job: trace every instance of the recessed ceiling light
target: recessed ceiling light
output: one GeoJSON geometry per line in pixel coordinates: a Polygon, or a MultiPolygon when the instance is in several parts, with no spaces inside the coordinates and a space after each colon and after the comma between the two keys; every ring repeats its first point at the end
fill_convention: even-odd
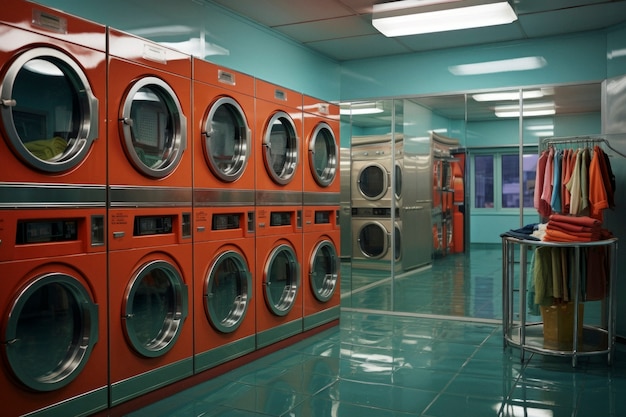
{"type": "Polygon", "coordinates": [[[457,5],[455,1],[434,1],[421,2],[413,0],[403,0],[390,3],[378,4],[373,5],[373,12],[372,25],[387,37],[402,36],[498,25],[511,23],[518,18],[508,1],[480,0],[467,0],[457,5]]]}

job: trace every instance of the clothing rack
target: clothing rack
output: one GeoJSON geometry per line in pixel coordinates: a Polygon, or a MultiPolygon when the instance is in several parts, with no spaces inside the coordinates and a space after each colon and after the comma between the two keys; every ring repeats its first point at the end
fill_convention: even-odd
{"type": "Polygon", "coordinates": [[[564,144],[568,144],[581,143],[586,144],[593,145],[601,143],[613,152],[621,157],[626,158],[626,154],[623,153],[615,149],[606,138],[593,136],[578,136],[574,137],[559,137],[544,138],[541,142],[540,152],[544,150],[548,147],[553,145],[564,144]]]}

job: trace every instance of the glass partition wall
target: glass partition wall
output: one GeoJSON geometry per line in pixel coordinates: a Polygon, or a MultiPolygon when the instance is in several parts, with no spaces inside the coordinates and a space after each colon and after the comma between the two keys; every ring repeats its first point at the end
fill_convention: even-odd
{"type": "Polygon", "coordinates": [[[342,182],[341,202],[342,308],[499,320],[501,316],[501,271],[500,234],[504,231],[539,221],[533,202],[536,170],[540,140],[547,137],[599,134],[601,130],[601,84],[592,84],[526,88],[423,97],[399,98],[341,103],[342,182]],[[488,298],[487,308],[479,302],[488,298]]]}

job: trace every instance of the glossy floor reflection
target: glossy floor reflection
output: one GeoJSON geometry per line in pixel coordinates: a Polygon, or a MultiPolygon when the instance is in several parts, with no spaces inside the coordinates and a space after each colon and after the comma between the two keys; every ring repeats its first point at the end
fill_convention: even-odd
{"type": "Polygon", "coordinates": [[[502,320],[502,247],[498,244],[494,245],[474,245],[469,252],[436,258],[431,267],[405,272],[401,271],[396,273],[396,277],[392,282],[388,270],[372,268],[352,268],[352,273],[342,273],[342,290],[344,295],[341,307],[357,309],[389,310],[420,315],[467,317],[496,321],[502,320]]]}
{"type": "Polygon", "coordinates": [[[618,345],[612,366],[607,366],[605,356],[582,358],[574,370],[570,359],[527,354],[525,363],[520,362],[519,349],[503,348],[501,327],[497,323],[499,299],[489,300],[488,294],[498,294],[498,283],[501,279],[498,261],[485,254],[481,263],[473,259],[468,266],[457,257],[458,267],[480,278],[475,282],[460,282],[458,291],[454,275],[441,282],[442,275],[433,267],[431,277],[441,280],[425,286],[427,293],[407,285],[406,301],[412,300],[423,314],[375,314],[359,311],[344,311],[338,326],[131,414],[135,417],[150,416],[234,416],[382,417],[387,416],[462,417],[515,416],[538,417],[626,417],[626,346],[618,345]],[[444,313],[458,316],[445,318],[435,315],[444,313]],[[459,305],[439,305],[453,300],[459,305]],[[468,312],[482,318],[472,319],[468,312]]]}

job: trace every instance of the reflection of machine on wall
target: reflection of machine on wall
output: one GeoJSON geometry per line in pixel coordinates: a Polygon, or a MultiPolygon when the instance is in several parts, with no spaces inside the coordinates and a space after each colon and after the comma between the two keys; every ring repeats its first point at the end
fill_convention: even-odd
{"type": "Polygon", "coordinates": [[[304,206],[303,246],[303,279],[302,288],[303,292],[304,330],[308,330],[317,326],[339,318],[340,293],[339,286],[340,261],[339,256],[340,239],[339,220],[339,206],[304,206]]]}
{"type": "Polygon", "coordinates": [[[400,141],[395,149],[392,144],[390,134],[381,136],[364,136],[352,138],[351,179],[352,207],[391,207],[398,204],[402,188],[402,165],[394,162],[394,149],[402,154],[400,141]],[[395,184],[391,183],[394,178],[395,184]]]}
{"type": "Polygon", "coordinates": [[[52,208],[45,209],[22,209],[0,211],[0,240],[2,247],[0,254],[0,313],[0,355],[0,390],[4,398],[3,411],[7,415],[22,415],[48,408],[49,415],[86,415],[105,409],[108,403],[107,357],[107,270],[103,210],[52,208]]]}
{"type": "Polygon", "coordinates": [[[376,208],[367,207],[363,208],[352,208],[352,263],[354,267],[389,270],[392,264],[395,271],[402,270],[402,226],[397,212],[393,218],[391,208],[380,207],[376,208]]]}
{"type": "Polygon", "coordinates": [[[252,272],[255,266],[254,207],[242,208],[220,207],[205,210],[211,229],[203,236],[211,238],[194,242],[194,298],[193,302],[194,316],[194,370],[198,372],[215,366],[253,351],[256,347],[255,332],[255,313],[252,272]]]}
{"type": "MultiPolygon", "coordinates": [[[[455,212],[459,211],[455,209],[455,187],[462,185],[455,181],[454,172],[454,165],[460,161],[451,155],[451,150],[458,147],[458,141],[454,139],[444,137],[435,133],[431,133],[432,165],[432,183],[433,207],[432,211],[433,249],[433,255],[445,255],[454,252],[454,238],[455,212]]],[[[459,222],[458,215],[455,223],[459,222]]]]}

